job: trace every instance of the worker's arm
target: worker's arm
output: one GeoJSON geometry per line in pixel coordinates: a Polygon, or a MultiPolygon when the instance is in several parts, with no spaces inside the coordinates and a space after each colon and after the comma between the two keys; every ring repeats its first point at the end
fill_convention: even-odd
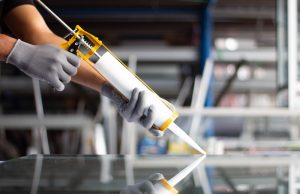
{"type": "Polygon", "coordinates": [[[0,61],[4,61],[11,51],[15,44],[16,40],[16,39],[13,38],[3,34],[0,34],[0,61]]]}
{"type": "MultiPolygon", "coordinates": [[[[101,86],[107,85],[105,79],[95,70],[86,62],[82,61],[79,68],[77,75],[71,78],[73,81],[80,84],[91,88],[97,91],[99,91],[104,95],[110,98],[117,106],[120,113],[123,118],[129,121],[134,122],[139,122],[143,126],[149,129],[150,127],[150,132],[157,136],[162,135],[158,131],[152,128],[155,118],[154,110],[152,108],[145,105],[145,99],[150,96],[143,95],[143,91],[133,91],[134,93],[128,103],[120,98],[115,98],[118,94],[114,92],[113,88],[109,87],[105,87],[105,89],[101,86]],[[144,114],[146,111],[146,115],[144,114]]],[[[44,44],[49,43],[57,45],[60,45],[66,41],[62,38],[56,35],[50,30],[42,17],[36,8],[32,5],[22,5],[15,8],[8,13],[4,19],[7,25],[14,34],[19,38],[27,42],[34,44],[44,44]]]]}
{"type": "MultiPolygon", "coordinates": [[[[45,44],[49,43],[59,45],[67,41],[62,38],[56,35],[51,31],[38,11],[33,5],[22,5],[13,9],[8,13],[4,19],[7,25],[17,38],[19,38],[29,43],[34,44],[45,44]]],[[[72,81],[88,87],[98,91],[102,86],[105,81],[103,77],[92,68],[89,64],[84,61],[82,61],[79,68],[78,72],[76,76],[72,77],[72,81]]]]}

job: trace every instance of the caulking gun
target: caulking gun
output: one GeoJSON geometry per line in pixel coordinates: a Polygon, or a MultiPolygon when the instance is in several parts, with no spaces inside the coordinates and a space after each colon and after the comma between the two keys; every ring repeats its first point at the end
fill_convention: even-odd
{"type": "Polygon", "coordinates": [[[168,128],[170,130],[189,145],[202,154],[207,154],[196,142],[173,122],[177,118],[178,114],[170,103],[162,99],[146,84],[136,75],[128,69],[126,65],[111,51],[95,36],[83,30],[80,26],[76,26],[75,30],[72,29],[40,0],[36,0],[43,8],[67,29],[71,33],[65,38],[69,41],[60,46],[64,49],[80,57],[84,60],[95,70],[109,82],[124,98],[129,99],[134,88],[138,88],[139,90],[144,91],[151,96],[151,101],[145,103],[149,106],[153,105],[157,111],[157,116],[153,126],[159,130],[164,131],[168,128]]]}

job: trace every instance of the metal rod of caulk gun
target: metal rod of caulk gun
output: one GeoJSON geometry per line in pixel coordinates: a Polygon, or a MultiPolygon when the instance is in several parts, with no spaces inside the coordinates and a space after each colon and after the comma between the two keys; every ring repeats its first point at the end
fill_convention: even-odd
{"type": "Polygon", "coordinates": [[[203,161],[206,157],[206,155],[204,155],[202,156],[198,159],[185,168],[172,178],[169,181],[168,179],[168,183],[173,187],[176,185],[187,176],[203,161]]]}
{"type": "MultiPolygon", "coordinates": [[[[90,49],[92,49],[90,45],[85,42],[85,41],[81,39],[81,37],[77,35],[73,29],[69,26],[59,17],[46,5],[40,0],[36,0],[36,2],[37,2],[52,16],[60,23],[71,33],[76,36],[77,39],[81,41],[84,45],[86,47],[90,49]]],[[[101,58],[101,57],[97,52],[93,53],[98,57],[101,58]]]]}

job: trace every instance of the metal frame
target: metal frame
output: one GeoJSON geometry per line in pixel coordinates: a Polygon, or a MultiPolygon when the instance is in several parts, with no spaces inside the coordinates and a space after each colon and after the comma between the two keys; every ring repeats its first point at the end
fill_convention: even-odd
{"type": "MultiPolygon", "coordinates": [[[[195,101],[192,101],[191,108],[194,108],[202,111],[205,106],[205,102],[208,97],[210,86],[209,88],[211,78],[213,73],[213,69],[214,65],[211,59],[207,59],[204,69],[202,78],[200,84],[198,92],[196,91],[193,96],[195,101]]],[[[191,126],[190,135],[192,137],[196,137],[198,134],[199,126],[201,125],[201,121],[202,121],[201,115],[197,115],[192,118],[192,122],[191,126]]],[[[195,86],[197,86],[197,78],[195,81],[195,86]]],[[[198,88],[193,88],[196,89],[198,88]]]]}
{"type": "Polygon", "coordinates": [[[35,128],[35,132],[40,135],[40,139],[42,147],[42,150],[44,154],[50,154],[50,150],[49,145],[47,131],[46,127],[43,124],[44,114],[44,110],[42,101],[42,97],[41,92],[39,80],[35,78],[32,79],[33,83],[33,86],[35,102],[37,117],[40,123],[40,126],[37,127],[39,128],[35,128]]]}
{"type": "Polygon", "coordinates": [[[288,16],[288,82],[289,88],[288,92],[289,104],[289,109],[293,109],[298,108],[300,107],[300,99],[298,94],[300,89],[300,84],[298,80],[298,31],[297,27],[298,23],[298,5],[297,0],[288,0],[287,12],[288,16]]]}

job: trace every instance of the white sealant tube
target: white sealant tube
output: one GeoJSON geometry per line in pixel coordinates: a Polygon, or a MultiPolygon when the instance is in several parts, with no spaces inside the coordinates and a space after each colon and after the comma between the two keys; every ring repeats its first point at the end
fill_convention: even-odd
{"type": "Polygon", "coordinates": [[[130,99],[133,90],[137,87],[140,91],[144,91],[151,97],[146,99],[146,106],[153,105],[156,111],[156,119],[154,125],[161,129],[161,130],[165,130],[173,121],[169,123],[170,119],[172,119],[174,112],[168,108],[156,94],[151,91],[140,81],[114,57],[111,53],[107,51],[97,62],[95,65],[96,69],[104,76],[104,78],[108,80],[113,87],[114,87],[120,92],[128,99],[130,99]]]}

